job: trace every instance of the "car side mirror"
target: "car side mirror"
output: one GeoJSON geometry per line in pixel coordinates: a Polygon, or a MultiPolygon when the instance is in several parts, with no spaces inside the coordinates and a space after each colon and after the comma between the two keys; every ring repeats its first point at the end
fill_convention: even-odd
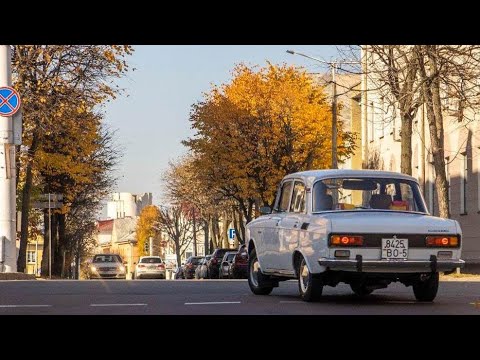
{"type": "Polygon", "coordinates": [[[266,206],[262,206],[261,208],[260,206],[260,214],[262,215],[271,214],[272,211],[270,207],[266,206]]]}

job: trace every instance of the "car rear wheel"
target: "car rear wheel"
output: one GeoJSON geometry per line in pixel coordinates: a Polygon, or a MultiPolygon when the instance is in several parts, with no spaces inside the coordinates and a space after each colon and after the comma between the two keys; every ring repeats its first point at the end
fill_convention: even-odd
{"type": "Polygon", "coordinates": [[[420,274],[417,279],[413,284],[413,291],[415,296],[418,301],[425,302],[429,302],[434,300],[436,296],[438,290],[439,282],[439,272],[428,274],[420,274]]]}
{"type": "Polygon", "coordinates": [[[323,284],[322,279],[318,277],[314,277],[310,272],[304,258],[303,257],[299,265],[298,272],[299,288],[300,296],[303,301],[309,302],[317,300],[321,297],[323,290],[323,284]]]}
{"type": "Polygon", "coordinates": [[[248,283],[251,290],[255,295],[268,295],[273,291],[273,286],[268,285],[265,283],[269,281],[269,277],[261,272],[261,270],[255,250],[252,250],[249,260],[249,266],[248,283]]]}

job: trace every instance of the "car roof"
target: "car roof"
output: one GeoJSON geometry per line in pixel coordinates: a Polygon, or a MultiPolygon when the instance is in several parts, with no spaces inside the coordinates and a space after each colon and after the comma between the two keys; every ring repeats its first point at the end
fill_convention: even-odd
{"type": "Polygon", "coordinates": [[[312,170],[293,173],[288,175],[284,177],[284,180],[289,179],[300,178],[304,180],[306,184],[311,186],[317,180],[332,178],[353,177],[363,177],[384,178],[401,179],[406,180],[413,181],[418,183],[418,180],[411,176],[397,172],[390,171],[376,170],[364,169],[360,170],[342,169],[331,169],[327,170],[312,170]]]}
{"type": "Polygon", "coordinates": [[[140,259],[147,258],[160,258],[161,260],[161,257],[159,256],[141,256],[140,259]]]}

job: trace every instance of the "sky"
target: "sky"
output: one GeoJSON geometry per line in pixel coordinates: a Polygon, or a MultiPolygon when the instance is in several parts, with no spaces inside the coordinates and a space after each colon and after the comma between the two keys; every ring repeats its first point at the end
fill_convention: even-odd
{"type": "Polygon", "coordinates": [[[325,60],[332,60],[336,55],[335,46],[309,45],[231,45],[227,46],[219,45],[212,46],[200,45],[191,46],[181,45],[150,45],[146,46],[134,46],[135,52],[127,60],[132,68],[136,68],[116,83],[125,90],[124,95],[119,96],[105,107],[105,121],[110,128],[116,130],[117,143],[123,149],[123,156],[116,174],[119,178],[117,187],[113,191],[136,193],[152,192],[154,204],[161,204],[161,177],[169,162],[186,153],[186,149],[180,142],[193,134],[188,121],[191,105],[202,99],[202,94],[210,89],[213,83],[217,85],[227,82],[231,79],[231,72],[235,65],[242,62],[252,65],[266,65],[266,60],[276,64],[286,63],[304,67],[310,72],[320,72],[328,70],[325,65],[298,55],[287,54],[285,50],[292,50],[325,60]]]}

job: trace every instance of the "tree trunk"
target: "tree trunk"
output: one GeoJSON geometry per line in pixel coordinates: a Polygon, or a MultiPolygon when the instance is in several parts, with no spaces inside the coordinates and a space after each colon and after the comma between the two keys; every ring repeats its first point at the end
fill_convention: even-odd
{"type": "Polygon", "coordinates": [[[206,218],[204,221],[204,241],[205,255],[210,254],[210,250],[209,245],[210,241],[209,240],[209,222],[206,218]]]}
{"type": "Polygon", "coordinates": [[[44,211],[44,233],[43,237],[44,237],[43,249],[41,267],[41,272],[42,276],[47,277],[49,274],[49,224],[48,209],[47,209],[45,210],[44,211]]]}
{"type": "Polygon", "coordinates": [[[29,217],[31,195],[33,180],[33,174],[32,169],[36,151],[39,144],[39,139],[37,134],[33,134],[32,145],[28,151],[26,169],[25,183],[22,190],[21,225],[20,243],[19,254],[17,261],[17,272],[24,272],[26,264],[26,254],[28,239],[29,217]]]}
{"type": "Polygon", "coordinates": [[[420,74],[422,82],[422,95],[426,104],[427,116],[429,127],[431,146],[436,177],[435,181],[439,210],[439,217],[448,218],[450,217],[448,202],[449,204],[448,193],[448,185],[445,168],[443,117],[441,107],[439,80],[437,76],[437,61],[435,51],[435,45],[431,46],[423,46],[420,48],[426,48],[426,52],[428,57],[430,70],[433,79],[428,78],[426,72],[423,52],[419,51],[418,53],[420,74]]]}
{"type": "Polygon", "coordinates": [[[401,119],[401,162],[400,166],[401,168],[401,172],[405,174],[412,175],[412,134],[413,118],[408,114],[402,114],[401,119]]]}
{"type": "Polygon", "coordinates": [[[193,212],[192,224],[193,228],[193,255],[196,256],[197,256],[197,239],[196,220],[196,210],[194,207],[193,212]]]}
{"type": "Polygon", "coordinates": [[[65,251],[67,248],[67,244],[65,234],[65,214],[58,214],[57,217],[58,241],[59,255],[60,253],[59,263],[61,267],[60,273],[63,278],[65,270],[64,267],[64,263],[66,267],[67,266],[70,265],[65,262],[66,261],[65,256],[65,251]]]}
{"type": "Polygon", "coordinates": [[[177,267],[180,267],[181,265],[181,251],[179,243],[179,239],[174,239],[175,247],[176,256],[177,260],[177,267]]]}

